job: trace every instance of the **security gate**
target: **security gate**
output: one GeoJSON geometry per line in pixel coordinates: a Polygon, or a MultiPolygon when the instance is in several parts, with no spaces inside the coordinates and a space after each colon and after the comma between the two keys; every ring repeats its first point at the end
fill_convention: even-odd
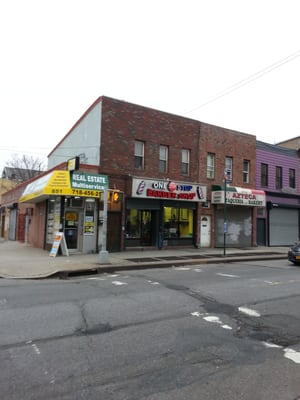
{"type": "Polygon", "coordinates": [[[299,237],[299,213],[298,209],[278,208],[274,208],[269,211],[269,246],[281,246],[290,245],[294,243],[299,237]]]}
{"type": "Polygon", "coordinates": [[[9,225],[9,234],[8,236],[9,240],[16,240],[16,231],[17,213],[17,209],[15,208],[10,210],[9,225]]]}

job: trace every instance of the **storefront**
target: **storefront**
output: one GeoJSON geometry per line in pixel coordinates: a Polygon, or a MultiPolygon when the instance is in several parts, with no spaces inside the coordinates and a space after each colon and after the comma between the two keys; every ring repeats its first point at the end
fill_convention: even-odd
{"type": "MultiPolygon", "coordinates": [[[[59,231],[64,233],[68,249],[85,253],[93,252],[97,251],[99,204],[99,200],[101,191],[108,187],[108,176],[76,171],[61,171],[55,170],[29,184],[24,191],[19,201],[25,203],[37,203],[44,207],[46,211],[44,227],[42,229],[45,236],[45,240],[44,247],[47,249],[51,248],[55,233],[59,231]]],[[[29,211],[29,218],[40,217],[32,212],[32,216],[29,211]]],[[[30,219],[28,229],[30,230],[30,219]]]]}
{"type": "Polygon", "coordinates": [[[298,197],[294,196],[283,195],[280,197],[271,196],[267,194],[267,206],[264,220],[267,226],[266,233],[267,231],[267,244],[270,246],[289,246],[299,239],[299,213],[300,207],[298,197]]]}
{"type": "Polygon", "coordinates": [[[227,186],[225,191],[224,186],[212,186],[212,204],[215,204],[215,247],[222,247],[224,244],[224,234],[226,234],[226,244],[230,247],[251,247],[256,241],[256,231],[254,227],[256,224],[256,214],[253,212],[258,208],[264,208],[266,204],[265,196],[265,192],[261,190],[250,189],[237,187],[227,186]]]}
{"type": "Polygon", "coordinates": [[[141,178],[132,178],[132,190],[131,197],[126,199],[126,226],[125,247],[146,246],[151,246],[160,248],[170,246],[195,245],[197,234],[197,203],[206,201],[206,187],[196,184],[169,181],[153,180],[141,178]]]}

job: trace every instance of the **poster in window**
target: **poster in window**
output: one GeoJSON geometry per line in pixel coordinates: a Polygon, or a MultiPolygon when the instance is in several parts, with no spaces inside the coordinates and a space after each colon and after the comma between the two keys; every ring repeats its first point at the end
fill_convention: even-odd
{"type": "Polygon", "coordinates": [[[84,235],[93,235],[95,230],[94,217],[92,216],[85,216],[84,229],[84,235]]]}

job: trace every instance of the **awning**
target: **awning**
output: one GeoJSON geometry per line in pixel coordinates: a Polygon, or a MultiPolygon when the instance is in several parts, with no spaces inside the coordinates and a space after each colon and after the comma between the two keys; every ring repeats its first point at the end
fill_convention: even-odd
{"type": "Polygon", "coordinates": [[[42,201],[52,196],[68,196],[91,197],[99,198],[101,192],[108,187],[108,177],[104,175],[91,174],[82,172],[72,172],[55,170],[36,180],[28,184],[18,202],[30,202],[34,203],[42,201]]]}
{"type": "MultiPolygon", "coordinates": [[[[244,188],[239,187],[227,186],[226,189],[226,204],[232,205],[236,205],[252,207],[266,207],[266,195],[264,191],[260,190],[244,188]]],[[[224,186],[215,186],[215,184],[212,188],[212,204],[224,204],[225,194],[225,190],[224,186]]]]}

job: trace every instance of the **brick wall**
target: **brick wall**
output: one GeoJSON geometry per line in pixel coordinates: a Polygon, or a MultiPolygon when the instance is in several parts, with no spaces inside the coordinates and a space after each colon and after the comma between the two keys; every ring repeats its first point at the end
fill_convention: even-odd
{"type": "Polygon", "coordinates": [[[213,185],[218,185],[222,184],[224,175],[225,160],[226,156],[231,157],[233,161],[232,176],[232,186],[239,186],[247,188],[255,188],[256,148],[256,137],[252,135],[242,133],[219,127],[203,123],[201,123],[200,148],[200,160],[201,182],[206,184],[208,189],[213,185]],[[208,179],[206,175],[207,165],[207,153],[211,153],[215,154],[215,174],[214,179],[208,179]],[[243,164],[244,160],[250,160],[250,171],[249,182],[248,184],[243,182],[243,164]]]}
{"type": "Polygon", "coordinates": [[[102,173],[110,175],[110,180],[117,181],[120,175],[129,175],[163,179],[169,178],[174,180],[196,182],[198,181],[198,159],[197,154],[199,146],[199,122],[137,105],[104,97],[102,101],[101,151],[100,160],[101,169],[102,173]],[[141,170],[134,168],[134,140],[139,140],[145,143],[145,168],[141,170]],[[165,145],[169,147],[168,173],[164,174],[159,171],[159,145],[165,145]],[[185,176],[181,174],[181,149],[187,149],[191,151],[190,176],[185,176]]]}

